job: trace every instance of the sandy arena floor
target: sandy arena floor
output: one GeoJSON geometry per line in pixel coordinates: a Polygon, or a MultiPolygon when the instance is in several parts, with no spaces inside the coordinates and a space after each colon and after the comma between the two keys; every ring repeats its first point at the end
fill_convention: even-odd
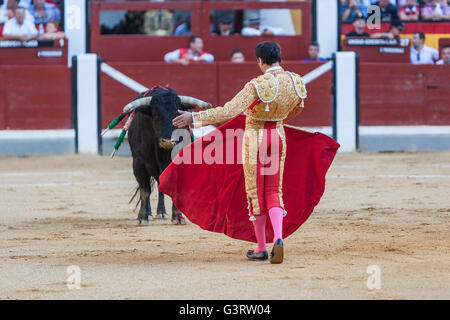
{"type": "MultiPolygon", "coordinates": [[[[86,157],[82,156],[12,158],[0,158],[0,299],[274,299],[415,299],[424,298],[450,299],[450,153],[400,153],[368,154],[338,154],[328,174],[325,194],[309,220],[292,236],[285,241],[286,259],[282,265],[247,261],[244,254],[253,245],[199,229],[196,225],[172,226],[169,220],[154,220],[149,227],[136,227],[136,213],[128,202],[136,184],[131,171],[131,158],[86,157]],[[381,288],[369,290],[367,286],[367,268],[374,265],[379,267],[381,288]],[[69,289],[67,268],[73,265],[80,267],[81,289],[69,289]],[[254,275],[265,281],[255,281],[254,275]]],[[[151,201],[155,209],[156,196],[151,201]]],[[[169,209],[170,199],[165,199],[169,209]]]]}

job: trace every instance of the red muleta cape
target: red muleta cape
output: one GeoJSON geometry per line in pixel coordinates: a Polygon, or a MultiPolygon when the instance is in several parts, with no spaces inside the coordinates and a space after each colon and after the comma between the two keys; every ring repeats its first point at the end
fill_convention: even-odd
{"type": "MultiPolygon", "coordinates": [[[[165,194],[169,195],[178,209],[182,211],[189,220],[206,230],[225,234],[232,238],[248,241],[256,242],[253,224],[249,221],[242,163],[237,163],[237,155],[241,153],[242,146],[235,137],[225,135],[227,129],[245,129],[245,116],[241,115],[222,125],[215,130],[185,147],[180,151],[176,158],[182,157],[185,152],[191,152],[191,164],[181,163],[175,159],[160,176],[159,190],[165,194]],[[210,151],[213,146],[223,149],[223,164],[204,164],[194,164],[194,148],[200,147],[203,153],[208,146],[210,151]],[[226,164],[226,139],[234,139],[234,159],[233,164],[226,164]],[[216,130],[221,132],[223,139],[214,139],[216,130]]],[[[332,162],[339,147],[338,143],[326,135],[317,132],[312,133],[285,126],[287,150],[283,178],[283,198],[287,214],[283,221],[283,237],[287,237],[297,230],[308,218],[319,201],[325,190],[325,175],[332,162]]],[[[268,244],[274,238],[270,218],[266,221],[266,237],[268,244]]]]}

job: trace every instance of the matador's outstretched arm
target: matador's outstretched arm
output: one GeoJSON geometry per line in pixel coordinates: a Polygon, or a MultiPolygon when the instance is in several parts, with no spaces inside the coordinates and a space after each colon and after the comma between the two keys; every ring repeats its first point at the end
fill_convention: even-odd
{"type": "Polygon", "coordinates": [[[212,124],[224,122],[231,119],[235,117],[241,113],[249,107],[258,97],[255,89],[253,85],[246,85],[232,100],[228,102],[222,107],[218,107],[198,112],[192,113],[194,127],[200,127],[212,124]]]}

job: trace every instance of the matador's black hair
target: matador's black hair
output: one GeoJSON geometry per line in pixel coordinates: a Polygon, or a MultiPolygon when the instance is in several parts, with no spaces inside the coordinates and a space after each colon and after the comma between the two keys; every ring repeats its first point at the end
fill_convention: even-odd
{"type": "Polygon", "coordinates": [[[281,51],[280,47],[277,43],[268,41],[266,41],[258,44],[255,48],[255,54],[257,58],[261,58],[264,64],[271,65],[277,62],[281,62],[281,51]]]}

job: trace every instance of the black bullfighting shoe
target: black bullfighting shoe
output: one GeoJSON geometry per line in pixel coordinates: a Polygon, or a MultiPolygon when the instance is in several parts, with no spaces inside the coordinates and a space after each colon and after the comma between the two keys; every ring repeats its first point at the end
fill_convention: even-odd
{"type": "Polygon", "coordinates": [[[264,261],[268,260],[268,253],[267,251],[263,251],[256,253],[255,254],[254,250],[248,250],[247,254],[246,255],[248,259],[253,260],[260,261],[264,261]]]}
{"type": "Polygon", "coordinates": [[[281,239],[278,239],[274,244],[271,254],[270,261],[271,264],[279,264],[283,262],[284,253],[283,242],[281,239]]]}

